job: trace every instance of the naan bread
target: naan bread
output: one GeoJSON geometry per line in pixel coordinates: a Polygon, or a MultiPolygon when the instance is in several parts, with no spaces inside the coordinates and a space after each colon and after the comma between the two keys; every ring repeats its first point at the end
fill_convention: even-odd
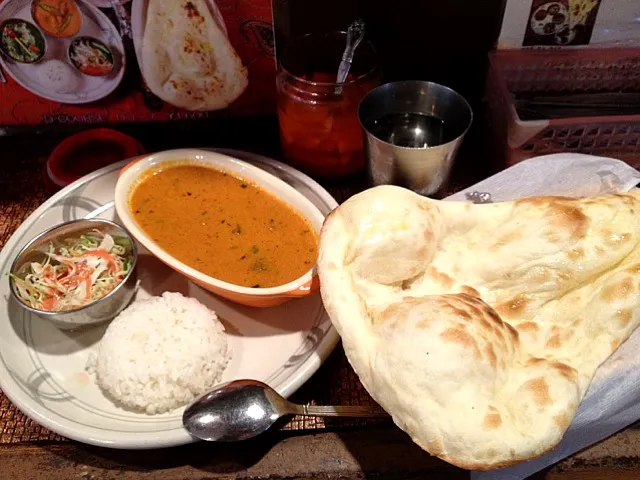
{"type": "Polygon", "coordinates": [[[384,186],[371,189],[348,200],[328,217],[321,232],[318,267],[324,304],[343,341],[347,357],[369,393],[423,449],[459,467],[470,469],[498,468],[539,456],[557,445],[570,424],[598,366],[627,339],[640,322],[640,194],[632,193],[581,199],[538,197],[511,202],[478,205],[430,200],[398,187],[384,186]]]}
{"type": "Polygon", "coordinates": [[[142,49],[142,72],[149,89],[161,99],[175,106],[191,110],[211,111],[226,108],[242,94],[248,85],[248,74],[239,57],[226,36],[224,26],[215,21],[207,4],[207,0],[149,0],[142,49]]]}
{"type": "Polygon", "coordinates": [[[597,5],[599,0],[569,0],[568,4],[569,18],[569,28],[573,28],[579,24],[584,24],[588,16],[597,5]]]}

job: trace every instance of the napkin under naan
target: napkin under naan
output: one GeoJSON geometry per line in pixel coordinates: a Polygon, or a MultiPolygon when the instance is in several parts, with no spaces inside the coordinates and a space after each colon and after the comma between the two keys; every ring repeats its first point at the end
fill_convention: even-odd
{"type": "Polygon", "coordinates": [[[327,219],[321,233],[318,266],[323,302],[342,339],[346,355],[368,392],[423,449],[453,464],[468,469],[493,469],[537,457],[557,445],[571,422],[598,366],[627,339],[640,322],[640,193],[629,193],[589,198],[538,197],[503,203],[476,205],[470,203],[430,200],[398,187],[384,186],[368,190],[343,203],[327,219]]]}
{"type": "Polygon", "coordinates": [[[145,80],[150,90],[161,99],[175,106],[190,110],[209,111],[226,108],[242,94],[248,85],[248,74],[240,58],[231,44],[222,25],[215,20],[206,0],[149,0],[142,49],[142,69],[145,80]]]}

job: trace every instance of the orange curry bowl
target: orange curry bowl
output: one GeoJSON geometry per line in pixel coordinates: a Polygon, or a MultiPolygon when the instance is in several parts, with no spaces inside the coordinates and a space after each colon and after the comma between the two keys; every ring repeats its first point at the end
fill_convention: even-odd
{"type": "MultiPolygon", "coordinates": [[[[287,183],[273,175],[247,162],[215,152],[195,149],[178,149],[151,154],[136,158],[121,170],[115,189],[115,208],[122,223],[137,241],[168,266],[187,277],[197,284],[211,292],[234,302],[251,307],[270,307],[282,304],[293,299],[307,296],[319,290],[319,284],[314,263],[303,275],[282,285],[260,288],[242,286],[215,278],[206,274],[176,258],[162,247],[139,224],[134,215],[131,204],[134,191],[142,182],[153,174],[175,166],[193,165],[203,167],[207,167],[251,183],[282,202],[302,216],[312,228],[317,239],[325,217],[313,203],[287,183]]],[[[185,211],[184,215],[194,215],[196,212],[185,211]]]]}

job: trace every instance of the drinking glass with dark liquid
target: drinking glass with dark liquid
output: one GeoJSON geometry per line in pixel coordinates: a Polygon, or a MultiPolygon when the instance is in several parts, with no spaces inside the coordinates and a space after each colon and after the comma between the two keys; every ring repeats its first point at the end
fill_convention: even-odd
{"type": "Polygon", "coordinates": [[[368,93],[360,104],[358,112],[360,121],[365,131],[368,160],[367,164],[370,181],[374,185],[392,184],[408,188],[422,195],[438,196],[445,187],[459,147],[472,122],[473,113],[469,104],[461,95],[446,86],[426,81],[397,81],[380,86],[368,93]]]}
{"type": "Polygon", "coordinates": [[[380,74],[373,46],[365,40],[356,49],[352,65],[346,81],[341,84],[336,83],[336,76],[346,42],[346,32],[311,33],[294,39],[284,52],[279,64],[277,79],[278,110],[282,151],[287,161],[292,165],[312,175],[320,177],[337,177],[352,174],[365,169],[364,140],[357,113],[358,106],[362,97],[380,83],[380,74]]]}
{"type": "Polygon", "coordinates": [[[422,148],[435,147],[452,141],[459,135],[458,131],[436,116],[420,113],[390,113],[372,122],[369,131],[374,135],[384,141],[400,147],[411,148],[422,148]]]}

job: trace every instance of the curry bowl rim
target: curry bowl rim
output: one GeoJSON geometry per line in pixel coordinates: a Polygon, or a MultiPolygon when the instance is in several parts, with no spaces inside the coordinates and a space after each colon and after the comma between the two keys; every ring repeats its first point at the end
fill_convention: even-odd
{"type": "Polygon", "coordinates": [[[268,192],[304,218],[311,226],[318,237],[320,233],[325,216],[311,201],[293,187],[275,175],[251,163],[229,155],[215,151],[190,148],[161,151],[137,157],[121,169],[115,188],[115,208],[120,219],[134,238],[149,250],[149,252],[180,273],[193,280],[230,292],[258,297],[285,296],[304,296],[294,293],[312,282],[317,275],[317,267],[316,263],[303,274],[290,282],[273,287],[255,288],[237,285],[206,274],[179,260],[156,242],[136,223],[130,208],[130,197],[138,181],[146,174],[164,163],[200,165],[214,170],[226,172],[249,181],[268,192]],[[281,194],[283,190],[296,199],[296,204],[287,201],[281,194]],[[316,228],[313,216],[315,216],[318,224],[316,228]],[[248,171],[250,175],[243,175],[248,171]]]}

